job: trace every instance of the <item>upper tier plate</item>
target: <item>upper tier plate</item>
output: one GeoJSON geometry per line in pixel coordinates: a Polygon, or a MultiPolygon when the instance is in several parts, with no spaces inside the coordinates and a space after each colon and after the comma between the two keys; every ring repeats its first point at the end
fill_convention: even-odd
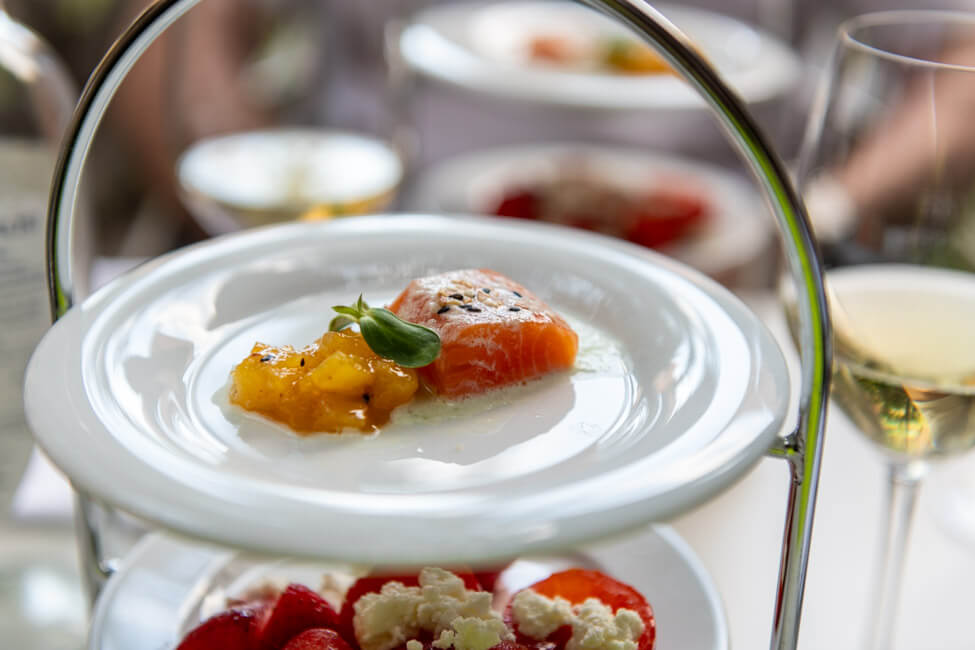
{"type": "Polygon", "coordinates": [[[786,365],[770,334],[738,300],[708,279],[668,259],[629,244],[544,224],[400,215],[270,227],[206,242],[152,261],[101,290],[56,323],[36,349],[26,372],[26,416],[41,445],[77,486],[110,503],[177,530],[223,543],[279,553],[375,563],[471,562],[572,544],[675,514],[700,502],[745,472],[770,446],[784,421],[789,393],[786,365]],[[256,341],[305,345],[326,330],[333,305],[350,303],[361,291],[374,305],[392,298],[411,278],[441,270],[489,266],[522,282],[567,316],[581,334],[577,369],[490,399],[413,409],[376,436],[353,434],[300,437],[228,405],[226,393],[229,372],[256,341]]]}
{"type": "MultiPolygon", "coordinates": [[[[632,32],[602,14],[575,3],[540,0],[513,0],[499,3],[462,3],[431,8],[418,13],[400,35],[400,51],[407,65],[427,77],[475,91],[522,101],[591,109],[681,110],[706,106],[697,93],[681,79],[669,74],[622,75],[541,65],[525,60],[526,44],[537,35],[609,39],[632,32]]],[[[682,30],[747,103],[761,102],[780,96],[796,85],[801,69],[798,58],[786,45],[769,35],[731,18],[703,10],[679,6],[660,5],[656,7],[682,30]]]]}

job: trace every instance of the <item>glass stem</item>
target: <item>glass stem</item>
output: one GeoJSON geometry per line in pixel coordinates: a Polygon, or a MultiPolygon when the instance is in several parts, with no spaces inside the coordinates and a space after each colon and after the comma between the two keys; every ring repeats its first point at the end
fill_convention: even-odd
{"type": "Polygon", "coordinates": [[[902,578],[911,526],[921,479],[924,473],[923,464],[916,462],[904,463],[894,463],[890,465],[887,498],[886,528],[881,544],[873,591],[870,596],[873,603],[873,610],[869,619],[868,641],[865,647],[869,650],[892,650],[893,640],[902,578]]]}

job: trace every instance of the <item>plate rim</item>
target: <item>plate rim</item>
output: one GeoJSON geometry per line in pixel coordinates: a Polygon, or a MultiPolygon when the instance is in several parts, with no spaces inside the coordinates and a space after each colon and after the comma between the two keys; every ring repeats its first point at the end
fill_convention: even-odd
{"type": "MultiPolygon", "coordinates": [[[[787,389],[776,414],[762,431],[749,432],[745,446],[715,451],[713,442],[671,468],[670,484],[658,482],[652,494],[646,492],[599,511],[562,517],[558,533],[539,536],[533,530],[522,530],[519,538],[488,549],[457,542],[447,556],[457,561],[497,558],[564,547],[642,526],[649,521],[664,519],[686,510],[719,492],[760,460],[781,430],[790,409],[787,389]],[[703,455],[712,465],[695,465],[692,461],[703,455]],[[674,487],[679,479],[685,484],[674,487]]],[[[79,487],[120,508],[158,524],[204,540],[266,552],[319,557],[328,553],[312,540],[282,540],[253,525],[252,517],[229,515],[218,509],[213,493],[208,495],[213,503],[193,504],[199,510],[192,512],[157,506],[181,495],[147,495],[153,503],[146,505],[140,498],[148,498],[145,490],[138,494],[117,491],[97,468],[75,461],[72,445],[50,425],[60,417],[46,410],[42,395],[48,384],[38,366],[43,355],[57,354],[56,341],[80,326],[81,308],[75,307],[51,329],[32,357],[27,376],[27,411],[32,430],[48,427],[37,439],[46,452],[79,487]],[[203,521],[207,516],[233,520],[246,531],[218,529],[216,523],[203,521]]],[[[151,275],[162,265],[185,266],[206,255],[214,247],[242,247],[252,240],[263,244],[269,231],[287,239],[311,229],[341,228],[355,232],[382,224],[387,231],[393,222],[402,227],[458,227],[455,218],[421,215],[387,217],[365,217],[328,224],[290,224],[247,231],[200,244],[157,258],[100,289],[83,305],[96,308],[151,275]]],[[[607,247],[606,254],[624,251],[637,256],[634,262],[653,263],[657,270],[681,276],[719,306],[731,311],[751,328],[752,342],[771,358],[772,366],[761,368],[788,387],[789,377],[781,350],[766,326],[733,294],[698,272],[634,245],[546,224],[523,223],[513,230],[534,231],[607,247]]],[[[380,548],[346,549],[329,557],[345,561],[374,562],[387,557],[380,548]]],[[[502,226],[491,218],[467,217],[462,225],[466,233],[473,223],[484,229],[512,234],[512,226],[502,226]]],[[[400,554],[403,562],[422,563],[432,551],[418,546],[400,554]]],[[[81,424],[96,428],[103,425],[93,413],[81,413],[89,418],[81,424]]],[[[71,375],[71,364],[60,361],[56,373],[71,375]]],[[[478,522],[466,510],[463,516],[453,513],[457,521],[478,522]]],[[[259,513],[268,503],[250,503],[259,513]]],[[[435,553],[442,562],[447,552],[441,549],[435,553]]],[[[309,488],[297,490],[305,496],[316,491],[309,488]]],[[[90,403],[79,405],[92,411],[90,403]]],[[[112,437],[106,428],[101,435],[112,437]]],[[[726,424],[721,434],[732,428],[726,424]]],[[[262,499],[274,501],[262,493],[262,499]]]]}

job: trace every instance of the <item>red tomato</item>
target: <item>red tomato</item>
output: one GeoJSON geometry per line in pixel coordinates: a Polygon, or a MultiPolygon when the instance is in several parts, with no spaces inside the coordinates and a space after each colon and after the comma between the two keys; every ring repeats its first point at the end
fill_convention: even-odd
{"type": "MultiPolygon", "coordinates": [[[[645,628],[638,642],[639,650],[652,650],[655,642],[655,622],[652,608],[643,596],[633,588],[598,571],[581,569],[570,569],[552,575],[528,588],[548,598],[562,597],[574,605],[580,604],[589,598],[597,598],[616,612],[620,607],[636,611],[643,621],[645,628]]],[[[564,626],[553,633],[546,641],[553,642],[559,650],[563,649],[571,637],[571,628],[564,626]]],[[[519,634],[513,620],[512,607],[510,601],[504,613],[505,621],[516,633],[521,643],[533,643],[533,641],[519,634]]]]}

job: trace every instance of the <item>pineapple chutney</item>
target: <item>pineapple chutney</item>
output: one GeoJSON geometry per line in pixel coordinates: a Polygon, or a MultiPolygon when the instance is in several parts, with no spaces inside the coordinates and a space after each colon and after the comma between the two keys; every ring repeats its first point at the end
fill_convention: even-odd
{"type": "Polygon", "coordinates": [[[371,433],[387,422],[393,409],[411,400],[419,387],[417,371],[375,354],[358,331],[327,331],[318,341],[300,350],[287,346],[275,347],[259,343],[255,344],[250,354],[231,373],[230,402],[286,425],[298,433],[325,432],[337,433],[349,428],[371,433]]]}

